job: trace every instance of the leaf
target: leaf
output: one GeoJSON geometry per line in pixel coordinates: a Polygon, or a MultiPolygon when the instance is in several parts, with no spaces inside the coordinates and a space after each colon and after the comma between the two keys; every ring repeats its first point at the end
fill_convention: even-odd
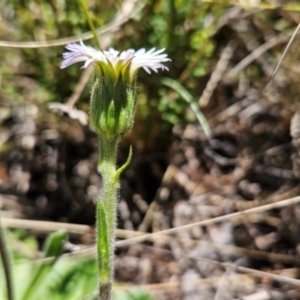
{"type": "Polygon", "coordinates": [[[131,161],[132,157],[132,146],[130,146],[128,157],[125,163],[119,168],[118,169],[115,174],[114,176],[114,180],[116,184],[117,183],[122,172],[127,168],[131,161]]]}
{"type": "Polygon", "coordinates": [[[110,277],[110,251],[109,246],[107,226],[106,215],[105,209],[102,201],[98,199],[97,208],[97,225],[98,231],[97,235],[98,239],[97,241],[98,253],[98,266],[99,270],[100,284],[108,282],[110,277]]]}
{"type": "Polygon", "coordinates": [[[174,80],[169,78],[162,78],[161,83],[171,88],[175,91],[189,104],[191,108],[194,112],[199,122],[202,127],[207,138],[210,138],[212,134],[208,123],[204,115],[200,109],[198,104],[194,99],[193,97],[181,84],[174,80]]]}
{"type": "Polygon", "coordinates": [[[44,246],[44,258],[51,258],[40,265],[37,271],[26,290],[21,300],[33,300],[36,294],[39,289],[41,284],[49,273],[51,269],[57,261],[59,257],[63,252],[65,243],[67,239],[67,235],[66,231],[62,230],[51,234],[47,239],[44,246]]]}

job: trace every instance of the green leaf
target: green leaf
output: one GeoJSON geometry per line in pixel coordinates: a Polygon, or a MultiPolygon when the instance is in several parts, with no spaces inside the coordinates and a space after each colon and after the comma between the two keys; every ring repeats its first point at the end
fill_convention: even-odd
{"type": "Polygon", "coordinates": [[[65,300],[82,299],[82,297],[94,291],[97,287],[98,282],[97,271],[97,263],[94,257],[76,256],[76,259],[74,261],[74,257],[62,257],[57,263],[51,271],[51,273],[47,279],[47,283],[43,286],[43,290],[37,295],[39,296],[41,295],[40,299],[65,300]]]}
{"type": "Polygon", "coordinates": [[[119,168],[118,169],[115,174],[114,176],[114,180],[116,184],[117,183],[122,172],[127,168],[131,161],[132,157],[132,146],[130,146],[128,157],[125,163],[119,168]]]}
{"type": "Polygon", "coordinates": [[[102,201],[99,198],[97,205],[97,220],[98,224],[97,225],[98,231],[97,235],[98,239],[97,244],[99,257],[98,258],[98,266],[99,270],[100,284],[108,282],[110,278],[110,253],[108,235],[107,227],[106,214],[104,206],[102,201]]]}
{"type": "Polygon", "coordinates": [[[198,104],[194,99],[193,97],[181,84],[174,80],[169,78],[162,78],[161,83],[171,88],[175,91],[189,104],[191,108],[194,112],[199,122],[202,127],[207,138],[210,138],[212,134],[208,123],[204,115],[200,109],[198,104]]]}
{"type": "Polygon", "coordinates": [[[59,257],[63,252],[65,243],[67,239],[67,235],[66,231],[62,230],[51,234],[47,239],[44,246],[44,258],[50,258],[39,266],[34,276],[26,290],[21,300],[33,300],[40,287],[40,285],[49,273],[50,270],[57,261],[59,257]]]}

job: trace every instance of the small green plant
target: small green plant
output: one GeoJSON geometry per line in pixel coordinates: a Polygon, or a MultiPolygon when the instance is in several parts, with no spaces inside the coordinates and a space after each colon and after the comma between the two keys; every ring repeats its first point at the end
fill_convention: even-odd
{"type": "Polygon", "coordinates": [[[59,257],[64,251],[64,247],[67,237],[67,233],[64,231],[59,231],[52,234],[47,238],[44,249],[44,258],[49,260],[39,266],[35,274],[22,297],[22,300],[28,300],[33,299],[38,292],[42,285],[41,283],[45,280],[46,276],[49,276],[49,271],[54,265],[59,257]]]}
{"type": "Polygon", "coordinates": [[[65,68],[77,62],[84,62],[83,68],[85,68],[92,64],[95,68],[96,76],[95,82],[91,94],[91,123],[99,137],[100,149],[98,169],[102,177],[102,193],[97,204],[97,239],[98,259],[99,281],[100,283],[99,294],[100,299],[105,300],[111,299],[111,294],[113,278],[113,264],[116,218],[116,211],[118,199],[119,177],[123,170],[127,167],[131,159],[132,153],[131,148],[126,163],[117,170],[116,163],[116,156],[118,145],[124,135],[128,133],[132,128],[136,103],[136,83],[137,69],[142,68],[147,72],[168,69],[162,63],[170,60],[167,56],[167,54],[163,54],[164,49],[158,50],[154,48],[146,52],[144,48],[137,51],[130,49],[121,53],[111,48],[107,51],[101,51],[85,45],[80,40],[80,44],[71,43],[66,46],[68,52],[63,53],[63,61],[60,68],[65,68]]]}
{"type": "MultiPolygon", "coordinates": [[[[93,294],[97,287],[97,262],[94,257],[83,255],[77,255],[76,260],[73,256],[63,255],[62,257],[67,239],[67,233],[64,231],[59,231],[49,235],[45,242],[43,252],[43,257],[37,261],[28,261],[23,254],[16,251],[12,251],[11,259],[12,263],[12,278],[11,276],[13,298],[8,299],[23,300],[36,300],[43,299],[66,300],[82,299],[85,296],[93,294]]],[[[24,241],[20,242],[19,237],[14,235],[9,232],[8,237],[8,241],[14,243],[18,240],[18,244],[22,243],[24,248],[33,252],[38,249],[32,249],[27,245],[28,239],[24,241]]],[[[5,285],[3,276],[0,276],[0,299],[7,299],[5,285]]],[[[28,241],[32,244],[32,238],[28,241]]],[[[86,299],[92,299],[91,297],[86,299]]]]}

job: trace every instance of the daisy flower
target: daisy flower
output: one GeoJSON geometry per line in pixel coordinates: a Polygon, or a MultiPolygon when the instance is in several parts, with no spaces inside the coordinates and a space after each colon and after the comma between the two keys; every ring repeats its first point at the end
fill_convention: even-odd
{"type": "Polygon", "coordinates": [[[91,65],[95,66],[96,75],[94,85],[91,94],[91,123],[99,136],[103,139],[110,141],[118,140],[132,128],[136,103],[136,74],[139,68],[143,68],[147,73],[156,72],[159,70],[168,70],[164,63],[170,61],[164,49],[157,50],[154,48],[148,51],[143,48],[137,51],[130,49],[121,52],[111,48],[105,51],[100,51],[85,45],[80,40],[80,44],[72,43],[66,45],[67,52],[63,52],[63,60],[60,67],[63,69],[77,62],[83,62],[82,68],[86,68],[91,65]]]}
{"type": "Polygon", "coordinates": [[[92,47],[84,45],[80,40],[80,44],[72,43],[66,45],[66,49],[70,51],[63,53],[63,60],[61,64],[62,69],[78,62],[84,62],[82,68],[85,68],[92,64],[96,67],[100,67],[101,74],[106,76],[108,71],[117,80],[120,74],[124,76],[128,71],[130,81],[134,79],[134,76],[139,68],[143,68],[149,75],[152,71],[156,72],[160,69],[165,70],[169,69],[162,63],[164,63],[170,60],[164,52],[165,49],[156,50],[155,47],[148,51],[143,48],[137,51],[130,49],[120,52],[112,48],[106,51],[99,51],[92,47]]]}

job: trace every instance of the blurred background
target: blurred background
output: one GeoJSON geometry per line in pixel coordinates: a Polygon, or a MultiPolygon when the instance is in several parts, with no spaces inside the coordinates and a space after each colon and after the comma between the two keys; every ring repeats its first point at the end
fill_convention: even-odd
{"type": "MultiPolygon", "coordinates": [[[[268,86],[279,60],[300,21],[300,4],[296,1],[236,0],[144,0],[104,1],[88,0],[87,5],[103,48],[113,47],[117,50],[163,48],[172,60],[167,65],[170,71],[148,74],[143,70],[139,71],[136,115],[134,127],[121,143],[118,156],[118,165],[124,164],[131,144],[134,152],[132,162],[122,176],[119,207],[118,240],[137,236],[139,232],[157,233],[151,240],[141,243],[117,244],[115,264],[116,284],[115,292],[118,299],[300,299],[299,259],[300,243],[300,197],[300,151],[300,57],[298,32],[269,90],[268,86]],[[205,220],[209,222],[184,229],[180,226],[205,220]],[[159,232],[178,226],[171,236],[159,232]],[[229,216],[250,209],[251,213],[229,216]]],[[[83,41],[87,45],[96,46],[80,4],[76,1],[0,0],[0,209],[13,267],[17,296],[24,290],[41,261],[43,244],[47,235],[63,228],[69,233],[64,256],[51,266],[40,282],[44,296],[30,299],[95,299],[96,275],[93,247],[94,243],[95,205],[101,186],[101,179],[97,172],[98,140],[88,121],[90,91],[94,80],[93,68],[81,69],[81,62],[63,70],[59,68],[65,43],[83,41]]],[[[0,268],[0,285],[4,293],[4,275],[0,268]]]]}

